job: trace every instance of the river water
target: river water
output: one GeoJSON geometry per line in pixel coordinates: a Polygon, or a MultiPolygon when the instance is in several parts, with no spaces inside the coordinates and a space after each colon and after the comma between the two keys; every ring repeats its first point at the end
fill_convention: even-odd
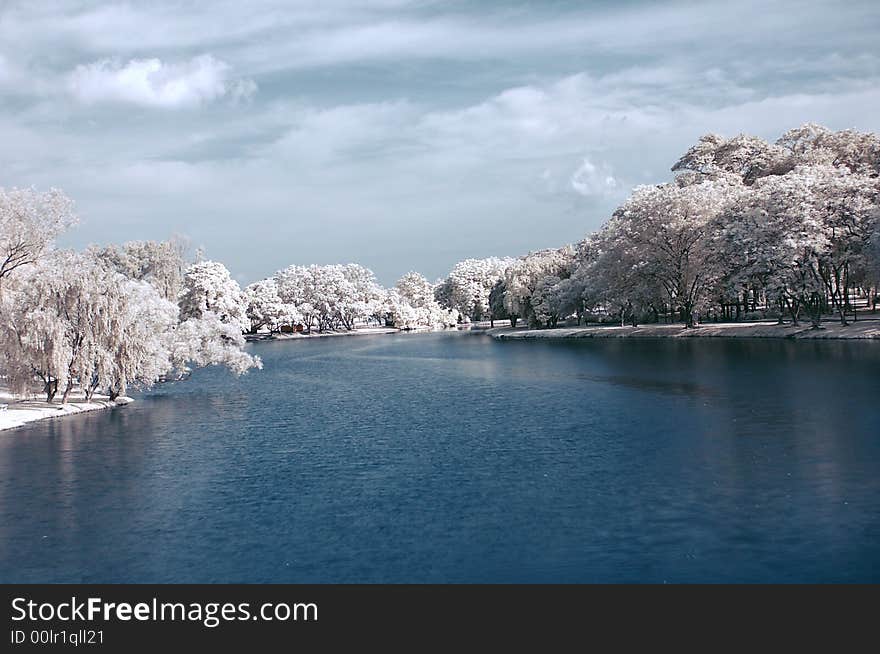
{"type": "Polygon", "coordinates": [[[186,382],[162,385],[127,407],[39,423],[0,434],[0,582],[671,582],[880,581],[880,343],[713,339],[598,339],[579,342],[496,342],[483,335],[455,332],[253,343],[266,368],[237,379],[218,369],[199,370],[186,382]]]}

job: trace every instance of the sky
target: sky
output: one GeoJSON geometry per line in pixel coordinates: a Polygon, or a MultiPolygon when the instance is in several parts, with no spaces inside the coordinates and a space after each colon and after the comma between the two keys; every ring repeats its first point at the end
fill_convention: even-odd
{"type": "Polygon", "coordinates": [[[673,163],[703,133],[750,133],[769,139],[809,120],[836,129],[880,130],[880,3],[874,2],[491,2],[380,0],[373,1],[155,0],[148,2],[0,0],[0,186],[60,187],[75,200],[81,223],[60,242],[71,247],[182,235],[212,259],[222,260],[243,285],[290,264],[362,262],[387,285],[411,269],[436,280],[463,258],[514,255],[573,242],[599,227],[636,185],[669,181],[673,163]]]}

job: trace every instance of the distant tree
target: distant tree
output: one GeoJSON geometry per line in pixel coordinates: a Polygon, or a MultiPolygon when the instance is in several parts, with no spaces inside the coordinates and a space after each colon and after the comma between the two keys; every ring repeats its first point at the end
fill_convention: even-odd
{"type": "Polygon", "coordinates": [[[503,276],[506,269],[514,260],[510,258],[489,257],[484,259],[467,259],[457,263],[453,268],[449,275],[435,291],[436,299],[444,306],[457,309],[466,320],[483,320],[490,315],[489,296],[494,286],[503,276]]]}
{"type": "Polygon", "coordinates": [[[403,276],[396,282],[395,287],[402,299],[415,308],[419,308],[433,306],[436,302],[434,295],[434,287],[424,276],[419,273],[411,271],[403,276]]]}
{"type": "Polygon", "coordinates": [[[354,329],[358,322],[366,321],[382,312],[385,296],[372,271],[357,264],[336,265],[290,266],[276,273],[275,278],[279,296],[283,302],[293,305],[301,315],[307,329],[316,322],[319,330],[342,328],[348,330],[354,329]]]}
{"type": "Polygon", "coordinates": [[[509,319],[512,327],[516,327],[517,316],[510,316],[507,312],[505,305],[504,298],[506,290],[502,277],[493,286],[489,295],[490,321],[490,326],[494,327],[494,321],[509,319]]]}
{"type": "Polygon", "coordinates": [[[247,304],[238,284],[223,264],[213,261],[202,261],[192,265],[184,271],[183,288],[179,301],[180,323],[174,331],[171,348],[171,359],[176,368],[185,372],[192,365],[199,367],[210,365],[223,365],[236,374],[240,374],[252,367],[261,368],[262,364],[259,358],[248,354],[242,350],[245,343],[242,333],[250,327],[246,313],[247,304]]]}
{"type": "Polygon", "coordinates": [[[504,275],[504,309],[514,323],[512,316],[526,320],[530,326],[546,326],[548,322],[555,323],[559,316],[554,313],[542,314],[536,313],[533,297],[537,290],[542,297],[555,278],[559,280],[569,278],[575,263],[574,250],[570,245],[562,248],[533,252],[512,262],[506,269],[504,275]]]}
{"type": "Polygon", "coordinates": [[[395,326],[402,329],[421,328],[438,328],[454,326],[459,320],[458,310],[452,309],[443,309],[435,299],[434,287],[425,277],[416,272],[409,272],[398,280],[394,288],[388,292],[385,301],[387,314],[391,323],[395,326]]]}
{"type": "Polygon", "coordinates": [[[183,288],[179,297],[180,317],[182,321],[192,318],[200,318],[210,312],[222,322],[234,325],[242,331],[249,329],[246,313],[246,305],[240,287],[223,264],[215,261],[203,261],[191,265],[183,273],[183,288]]]}
{"type": "Polygon", "coordinates": [[[303,318],[294,305],[283,302],[279,295],[276,281],[270,278],[253,283],[246,287],[243,292],[243,297],[246,304],[246,315],[250,323],[249,333],[256,334],[261,328],[265,327],[272,331],[278,331],[282,325],[294,325],[303,318]]]}

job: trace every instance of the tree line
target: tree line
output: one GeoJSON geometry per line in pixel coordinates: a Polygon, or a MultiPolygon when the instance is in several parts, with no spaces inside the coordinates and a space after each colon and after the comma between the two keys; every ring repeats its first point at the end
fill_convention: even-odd
{"type": "Polygon", "coordinates": [[[55,249],[55,238],[78,221],[71,201],[61,190],[0,189],[0,383],[18,394],[41,390],[51,402],[59,392],[63,402],[77,386],[89,398],[99,390],[115,398],[131,387],[148,387],[161,378],[185,376],[192,367],[222,364],[238,375],[262,363],[243,349],[245,334],[291,330],[351,330],[368,323],[406,329],[450,327],[462,322],[505,319],[535,328],[554,327],[564,320],[640,323],[678,320],[690,327],[700,320],[735,320],[756,315],[820,324],[823,315],[834,311],[843,325],[855,315],[857,299],[875,309],[880,281],[880,139],[874,134],[807,124],[784,133],[774,144],[753,136],[704,136],[673,165],[673,182],[638,187],[601,228],[575,244],[510,258],[467,259],[456,264],[447,277],[432,283],[416,271],[405,274],[390,290],[382,287],[371,270],[358,264],[292,265],[242,289],[221,262],[189,259],[182,240],[132,242],[77,251],[55,249]]]}
{"type": "Polygon", "coordinates": [[[372,271],[358,264],[290,266],[242,290],[222,262],[188,258],[184,240],[132,241],[119,246],[91,247],[82,252],[54,248],[55,237],[78,222],[72,202],[61,190],[0,189],[0,385],[20,395],[41,391],[50,403],[58,396],[63,404],[76,389],[88,400],[99,391],[114,399],[131,387],[148,388],[161,379],[183,379],[193,367],[220,365],[239,375],[262,364],[259,358],[244,351],[245,335],[296,327],[305,331],[350,330],[369,323],[405,329],[452,327],[461,319],[456,310],[441,306],[435,298],[435,286],[417,272],[406,273],[391,290],[381,287],[372,271]]]}
{"type": "Polygon", "coordinates": [[[856,313],[856,299],[875,310],[880,282],[880,139],[874,134],[850,130],[834,131],[809,123],[783,134],[774,144],[748,134],[727,138],[712,134],[704,136],[673,165],[673,182],[638,187],[599,230],[576,244],[531,253],[514,260],[461,261],[437,290],[437,298],[471,320],[509,318],[514,326],[521,320],[531,327],[554,327],[563,319],[614,321],[621,324],[678,320],[690,327],[700,320],[734,320],[757,315],[819,325],[823,314],[835,313],[844,326],[856,313]]]}
{"type": "Polygon", "coordinates": [[[273,276],[247,286],[243,292],[249,334],[255,334],[262,331],[276,332],[290,326],[299,326],[304,332],[334,330],[353,330],[357,325],[372,324],[405,329],[452,327],[461,319],[457,310],[442,307],[435,298],[435,286],[418,272],[408,272],[390,289],[382,288],[371,270],[358,264],[332,265],[292,265],[279,271],[273,276]]]}

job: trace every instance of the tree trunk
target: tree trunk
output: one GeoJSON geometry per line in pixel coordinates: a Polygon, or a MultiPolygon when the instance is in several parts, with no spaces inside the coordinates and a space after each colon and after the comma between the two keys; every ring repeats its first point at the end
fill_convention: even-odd
{"type": "Polygon", "coordinates": [[[51,403],[58,390],[58,384],[57,380],[49,378],[46,382],[44,387],[44,391],[47,397],[47,403],[51,403]]]}
{"type": "Polygon", "coordinates": [[[820,329],[822,312],[822,299],[819,294],[814,292],[811,296],[808,305],[808,309],[810,310],[811,324],[811,329],[816,330],[820,329]]]}
{"type": "Polygon", "coordinates": [[[693,305],[689,302],[687,302],[681,306],[682,318],[685,323],[685,328],[693,328],[695,325],[694,318],[693,305]]]}
{"type": "Polygon", "coordinates": [[[73,386],[72,380],[69,380],[66,386],[62,396],[61,403],[63,404],[67,403],[68,398],[73,386]]]}

